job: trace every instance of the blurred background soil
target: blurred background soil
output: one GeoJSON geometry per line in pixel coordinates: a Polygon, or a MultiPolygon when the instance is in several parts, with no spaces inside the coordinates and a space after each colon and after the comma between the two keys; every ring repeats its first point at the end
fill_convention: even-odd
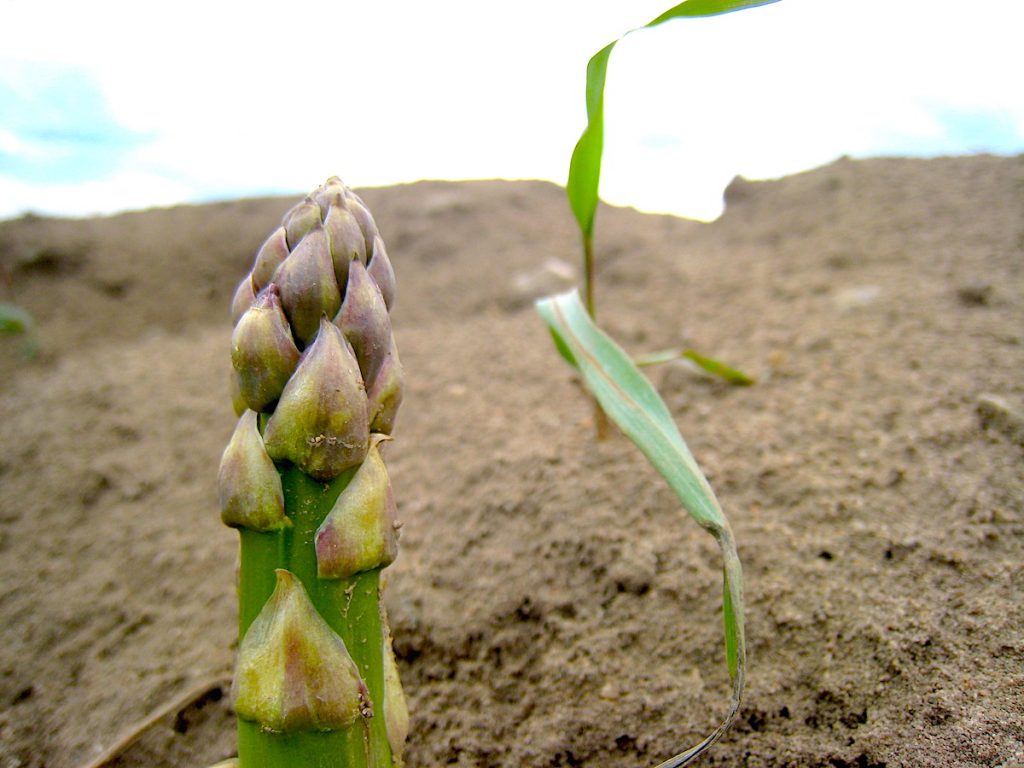
{"type": "MultiPolygon", "coordinates": [[[[704,766],[1019,766],[1024,753],[1024,158],[849,159],[780,181],[730,184],[725,215],[711,225],[605,207],[598,214],[599,320],[633,354],[686,344],[756,375],[756,386],[736,389],[674,363],[649,370],[731,519],[746,572],[750,683],[739,721],[704,766]]],[[[668,488],[622,436],[595,443],[590,408],[532,308],[532,298],[576,282],[577,238],[562,189],[540,182],[426,183],[363,191],[385,238],[400,282],[394,323],[409,385],[388,460],[405,527],[386,595],[413,720],[409,766],[651,766],[701,739],[721,718],[729,695],[721,633],[719,557],[714,542],[683,514],[668,488]]],[[[141,212],[81,221],[25,217],[0,224],[0,299],[25,306],[38,321],[38,353],[24,361],[19,338],[2,339],[0,354],[0,768],[79,768],[153,711],[209,680],[208,694],[160,719],[115,765],[202,768],[233,753],[234,733],[224,687],[235,648],[235,533],[219,524],[215,470],[234,423],[227,388],[230,295],[292,199],[265,199],[141,212]]]]}

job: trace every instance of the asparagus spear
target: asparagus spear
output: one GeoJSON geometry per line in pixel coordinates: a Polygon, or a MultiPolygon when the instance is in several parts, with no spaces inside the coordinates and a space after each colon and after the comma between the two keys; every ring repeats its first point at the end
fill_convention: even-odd
{"type": "Polygon", "coordinates": [[[232,304],[233,401],[239,421],[219,467],[222,521],[240,531],[239,608],[239,650],[232,695],[238,722],[238,768],[386,768],[401,766],[408,716],[380,598],[380,572],[397,557],[398,527],[395,504],[379,445],[390,437],[402,396],[402,371],[387,314],[394,301],[394,274],[374,220],[362,200],[334,177],[290,210],[256,255],[253,268],[237,288],[232,304]]]}

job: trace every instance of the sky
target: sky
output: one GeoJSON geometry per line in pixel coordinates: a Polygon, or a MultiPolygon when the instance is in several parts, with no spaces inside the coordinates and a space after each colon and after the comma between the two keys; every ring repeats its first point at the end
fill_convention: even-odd
{"type": "MultiPolygon", "coordinates": [[[[271,3],[213,0],[167,3],[0,0],[4,44],[0,52],[0,219],[30,212],[75,216],[267,194],[302,194],[335,174],[356,188],[426,179],[535,178],[565,184],[572,149],[585,124],[584,84],[587,59],[602,46],[662,13],[673,0],[523,0],[514,4],[464,0],[271,3]]],[[[612,204],[709,220],[721,214],[723,189],[733,177],[774,178],[826,164],[840,157],[1024,152],[1024,44],[1024,1],[1001,0],[782,0],[771,5],[708,19],[682,19],[626,36],[611,56],[606,94],[606,137],[601,197],[612,204]]]]}

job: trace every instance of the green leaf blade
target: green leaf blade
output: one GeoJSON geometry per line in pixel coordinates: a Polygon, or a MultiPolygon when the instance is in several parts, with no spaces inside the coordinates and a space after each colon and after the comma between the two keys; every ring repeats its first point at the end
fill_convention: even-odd
{"type": "Polygon", "coordinates": [[[601,171],[604,133],[603,127],[604,93],[609,58],[615,42],[603,48],[590,58],[587,68],[586,103],[588,124],[578,141],[571,158],[567,192],[571,208],[582,232],[588,235],[592,234],[601,171]]]}
{"type": "Polygon", "coordinates": [[[684,18],[709,17],[728,13],[778,2],[778,0],[688,0],[671,8],[647,24],[644,28],[650,28],[676,18],[684,18]]]}
{"type": "Polygon", "coordinates": [[[745,680],[745,641],[743,616],[742,573],[730,527],[711,488],[692,455],[661,398],[625,352],[592,322],[576,291],[538,300],[536,307],[561,349],[567,350],[566,358],[570,359],[605,412],[644,454],[673,490],[690,516],[718,540],[723,559],[723,612],[726,660],[733,686],[729,710],[722,724],[700,744],[662,764],[659,768],[676,768],[688,764],[720,738],[737,714],[745,680]]]}
{"type": "Polygon", "coordinates": [[[0,302],[0,333],[28,333],[33,327],[33,323],[31,315],[24,309],[16,305],[4,302],[0,302]]]}
{"type": "Polygon", "coordinates": [[[706,356],[693,349],[667,349],[636,357],[634,361],[638,367],[647,367],[683,359],[688,360],[707,373],[722,379],[728,383],[737,386],[751,386],[757,382],[753,377],[715,358],[706,356]]]}
{"type": "Polygon", "coordinates": [[[21,344],[21,357],[25,360],[32,359],[38,350],[38,342],[35,323],[31,314],[20,306],[6,302],[0,302],[0,335],[20,334],[25,338],[21,344]]]}
{"type": "Polygon", "coordinates": [[[743,372],[716,359],[702,355],[694,350],[688,348],[680,356],[690,360],[706,372],[718,377],[735,386],[749,386],[754,384],[755,380],[743,372]]]}
{"type": "Polygon", "coordinates": [[[709,17],[778,2],[778,0],[686,0],[665,12],[642,27],[628,31],[592,56],[587,65],[586,89],[587,125],[577,143],[572,155],[566,188],[570,206],[584,237],[592,236],[599,193],[604,137],[604,94],[610,55],[616,43],[626,35],[641,29],[652,28],[672,19],[709,17]]]}
{"type": "Polygon", "coordinates": [[[663,401],[626,353],[591,321],[576,291],[539,301],[537,307],[556,340],[556,345],[567,350],[603,409],[652,462],[680,498],[684,506],[702,526],[713,531],[726,525],[713,492],[703,475],[663,401]]]}

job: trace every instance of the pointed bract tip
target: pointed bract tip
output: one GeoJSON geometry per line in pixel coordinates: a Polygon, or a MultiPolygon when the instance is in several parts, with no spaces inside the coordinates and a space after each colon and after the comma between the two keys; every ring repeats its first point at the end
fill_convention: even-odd
{"type": "Polygon", "coordinates": [[[390,311],[394,304],[395,298],[395,276],[391,262],[386,252],[382,239],[378,235],[375,240],[370,261],[368,267],[368,272],[380,288],[386,307],[390,311]]]}
{"type": "Polygon", "coordinates": [[[363,716],[366,699],[366,687],[342,640],[317,612],[300,580],[290,572],[278,568],[274,592],[247,631],[239,647],[233,693],[235,711],[240,718],[256,722],[267,731],[281,732],[341,730],[349,727],[363,716]]]}
{"type": "Polygon", "coordinates": [[[348,282],[349,265],[354,258],[366,264],[366,253],[363,237],[356,220],[350,212],[343,207],[333,206],[328,211],[323,227],[327,233],[331,255],[337,281],[343,293],[348,282]]]}
{"type": "Polygon", "coordinates": [[[347,188],[339,177],[333,176],[328,179],[324,184],[313,192],[311,196],[320,208],[321,214],[321,219],[325,220],[328,212],[331,206],[335,206],[346,207],[346,200],[347,188]]]}
{"type": "Polygon", "coordinates": [[[389,354],[385,358],[368,393],[370,424],[371,431],[389,435],[393,433],[398,411],[404,396],[404,371],[400,361],[393,336],[391,336],[389,354]]]}
{"type": "Polygon", "coordinates": [[[334,321],[352,345],[367,389],[371,389],[379,371],[390,349],[392,338],[391,322],[381,292],[361,262],[353,260],[350,267],[345,299],[334,321]]]}
{"type": "Polygon", "coordinates": [[[270,283],[257,297],[239,321],[232,335],[231,348],[232,363],[236,374],[238,389],[243,400],[251,410],[260,411],[266,409],[279,398],[288,380],[298,365],[300,354],[295,344],[274,283],[270,283]]]}
{"type": "Polygon", "coordinates": [[[377,447],[380,440],[371,438],[369,451],[350,482],[341,493],[315,535],[315,545],[319,578],[329,579],[344,578],[360,572],[389,565],[398,555],[397,513],[393,494],[386,468],[377,447]]]}
{"type": "Polygon", "coordinates": [[[325,318],[321,318],[320,330],[312,344],[304,353],[295,372],[287,384],[265,430],[265,440],[269,455],[276,461],[290,461],[317,480],[329,480],[362,461],[368,448],[369,424],[366,395],[356,359],[341,331],[325,318]]]}
{"type": "Polygon", "coordinates": [[[232,325],[235,326],[254,301],[256,297],[256,292],[252,280],[252,275],[250,272],[239,284],[233,297],[231,308],[231,313],[232,325]]]}
{"type": "Polygon", "coordinates": [[[408,707],[398,670],[389,623],[382,604],[381,610],[384,633],[383,659],[384,663],[384,714],[387,736],[392,752],[393,759],[397,768],[404,766],[404,750],[410,727],[410,719],[408,707]]]}
{"type": "Polygon", "coordinates": [[[322,314],[333,317],[341,306],[341,296],[330,251],[327,234],[318,221],[294,248],[288,257],[275,272],[273,280],[279,287],[282,305],[296,339],[307,346],[316,334],[322,314]]]}
{"type": "Polygon", "coordinates": [[[243,413],[223,454],[218,473],[218,482],[222,519],[225,524],[232,527],[242,527],[258,531],[271,531],[290,526],[291,522],[285,514],[283,490],[279,474],[266,451],[258,429],[257,414],[250,409],[243,413]]]}
{"type": "Polygon", "coordinates": [[[293,249],[306,235],[310,231],[322,221],[320,207],[310,196],[291,209],[284,217],[282,224],[286,232],[286,242],[289,249],[293,249]]]}
{"type": "Polygon", "coordinates": [[[356,219],[363,234],[365,254],[369,257],[372,253],[375,239],[380,235],[374,219],[368,208],[359,196],[349,190],[347,198],[347,207],[356,219]]]}
{"type": "Polygon", "coordinates": [[[262,291],[271,280],[276,270],[288,255],[289,251],[286,238],[286,231],[284,227],[279,227],[264,243],[257,254],[252,271],[252,278],[254,287],[257,292],[262,291]]]}

